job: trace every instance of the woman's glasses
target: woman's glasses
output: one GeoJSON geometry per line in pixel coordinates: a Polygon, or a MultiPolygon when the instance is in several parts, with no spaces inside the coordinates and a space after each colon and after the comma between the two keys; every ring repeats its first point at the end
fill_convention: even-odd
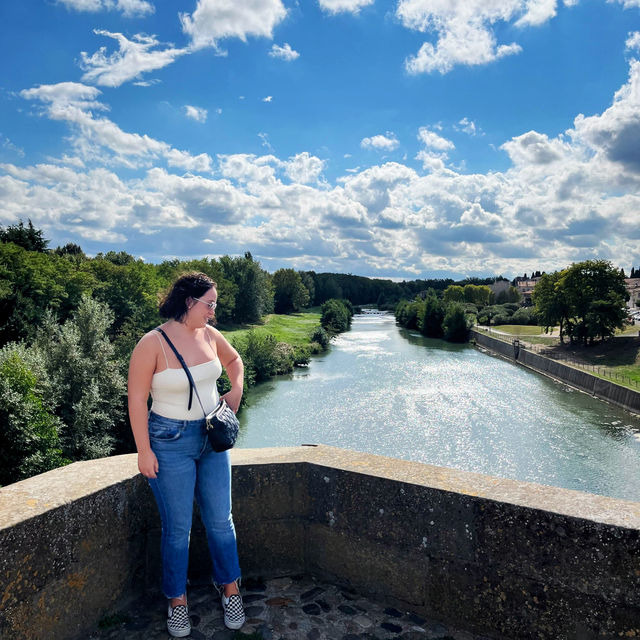
{"type": "Polygon", "coordinates": [[[216,309],[217,305],[217,301],[208,302],[194,297],[194,300],[201,302],[206,305],[209,309],[213,311],[216,309]]]}

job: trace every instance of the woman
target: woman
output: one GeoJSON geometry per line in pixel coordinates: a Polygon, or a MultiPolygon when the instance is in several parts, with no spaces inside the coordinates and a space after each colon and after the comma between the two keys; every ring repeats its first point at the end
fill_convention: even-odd
{"type": "Polygon", "coordinates": [[[234,413],[238,410],[243,392],[243,364],[239,355],[218,330],[207,324],[213,319],[217,300],[216,284],[204,273],[189,273],[177,279],[160,306],[160,315],[168,319],[161,327],[183,358],[191,373],[203,406],[198,402],[195,394],[191,403],[188,377],[162,334],[156,330],[146,333],[135,347],[130,362],[128,385],[129,414],[138,453],[138,469],[148,480],[156,499],[162,522],[161,550],[164,594],[169,599],[167,629],[173,637],[186,637],[191,631],[186,594],[188,551],[194,495],[198,502],[205,527],[213,566],[213,581],[221,596],[225,625],[232,629],[240,629],[245,619],[238,583],[240,576],[235,531],[231,513],[231,476],[229,452],[215,453],[208,442],[203,411],[209,413],[219,401],[216,383],[223,366],[233,387],[224,397],[234,413]],[[149,392],[153,400],[151,411],[146,410],[149,392]]]}

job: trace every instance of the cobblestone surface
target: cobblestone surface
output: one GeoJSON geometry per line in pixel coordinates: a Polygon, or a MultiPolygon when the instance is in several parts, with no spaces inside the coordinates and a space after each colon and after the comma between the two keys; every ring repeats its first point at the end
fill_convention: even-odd
{"type": "MultiPolygon", "coordinates": [[[[365,598],[357,593],[324,583],[320,583],[307,576],[274,578],[268,581],[248,580],[243,583],[242,590],[247,621],[240,631],[229,631],[224,627],[220,602],[212,587],[203,585],[189,587],[189,610],[192,626],[191,639],[196,640],[360,640],[487,640],[425,619],[417,615],[390,607],[383,602],[365,598]]],[[[125,611],[117,612],[104,618],[99,629],[90,635],[91,640],[166,640],[170,638],[166,630],[166,603],[159,594],[150,594],[134,603],[125,611]]]]}

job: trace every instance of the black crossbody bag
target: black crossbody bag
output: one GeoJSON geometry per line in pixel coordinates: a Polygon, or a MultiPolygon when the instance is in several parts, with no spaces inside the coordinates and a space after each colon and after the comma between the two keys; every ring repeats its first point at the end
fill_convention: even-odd
{"type": "Polygon", "coordinates": [[[204,415],[208,439],[214,451],[221,452],[232,448],[236,442],[239,429],[239,423],[235,414],[224,399],[220,399],[214,410],[206,414],[190,371],[183,358],[164,331],[160,327],[156,329],[164,338],[173,351],[184,370],[189,381],[190,386],[188,406],[189,411],[192,405],[193,391],[195,393],[204,415]]]}

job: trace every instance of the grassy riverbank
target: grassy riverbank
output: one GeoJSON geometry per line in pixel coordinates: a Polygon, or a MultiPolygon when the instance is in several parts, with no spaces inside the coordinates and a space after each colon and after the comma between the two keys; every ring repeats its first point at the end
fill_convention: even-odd
{"type": "Polygon", "coordinates": [[[299,313],[286,315],[278,314],[270,314],[264,318],[264,322],[259,324],[245,325],[237,327],[221,327],[221,331],[229,340],[241,338],[252,329],[258,333],[271,333],[278,342],[284,342],[294,346],[307,345],[311,343],[311,335],[316,327],[320,326],[321,313],[319,307],[305,310],[299,313]]]}

